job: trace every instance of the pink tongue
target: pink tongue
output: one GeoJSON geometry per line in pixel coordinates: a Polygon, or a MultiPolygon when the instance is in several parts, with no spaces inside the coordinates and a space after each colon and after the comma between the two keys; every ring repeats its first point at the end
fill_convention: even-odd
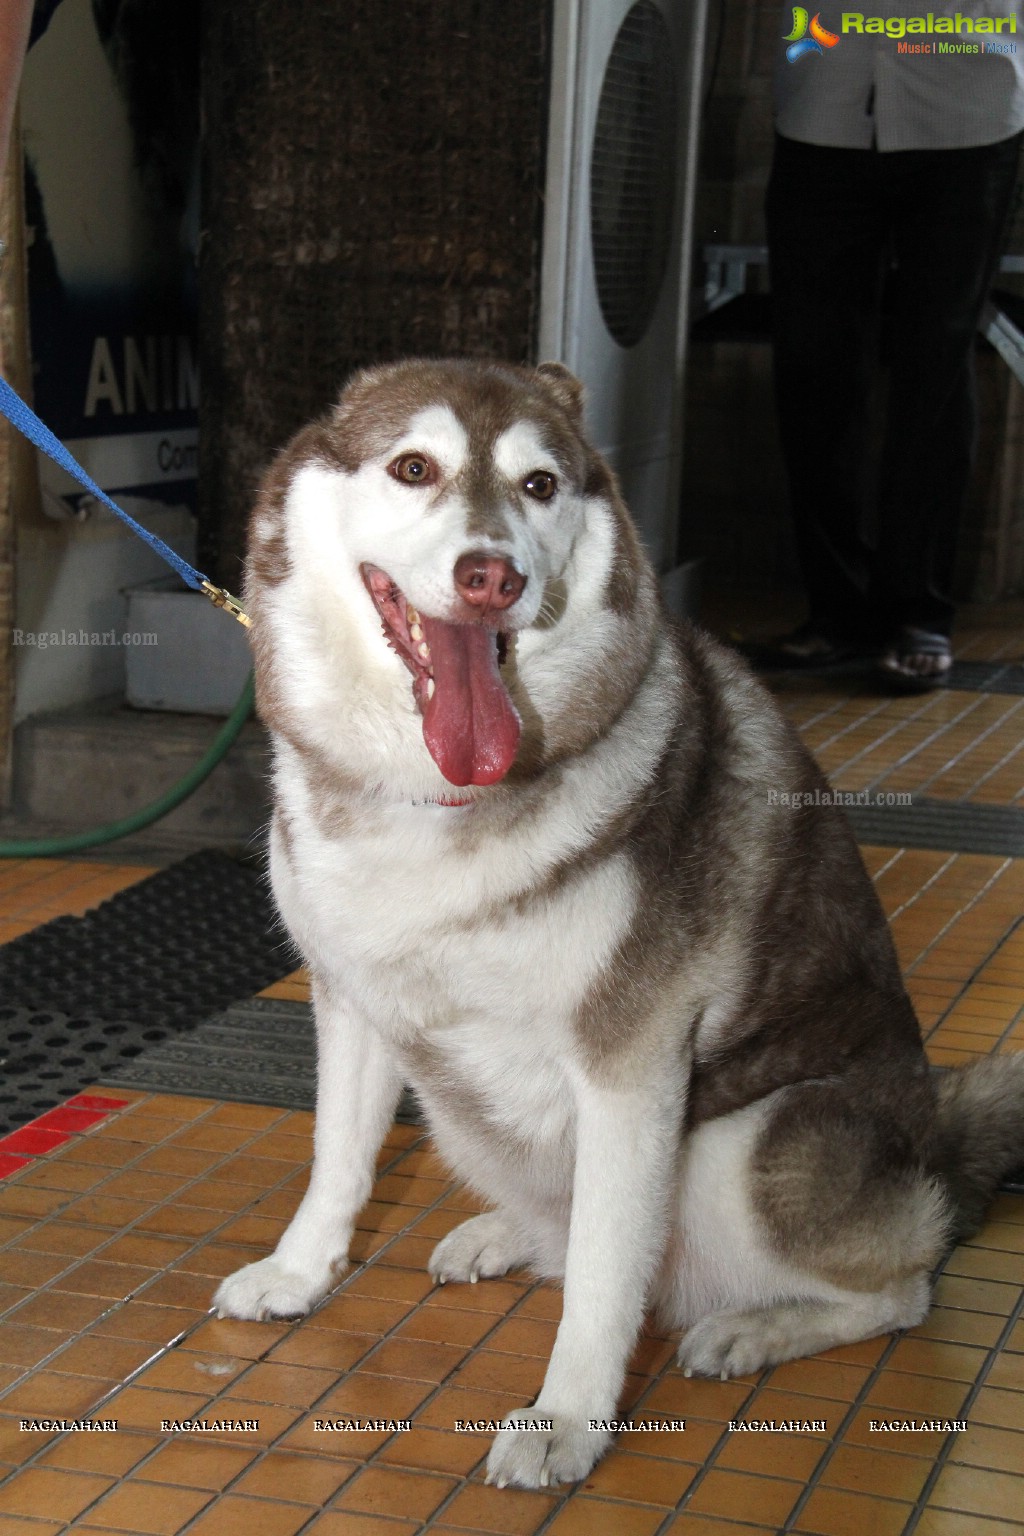
{"type": "Polygon", "coordinates": [[[499,674],[495,634],[481,625],[459,625],[424,617],[421,621],[430,650],[436,690],[424,710],[423,735],[430,754],[447,781],[457,786],[494,784],[505,776],[514,760],[520,735],[520,721],[499,674]]]}

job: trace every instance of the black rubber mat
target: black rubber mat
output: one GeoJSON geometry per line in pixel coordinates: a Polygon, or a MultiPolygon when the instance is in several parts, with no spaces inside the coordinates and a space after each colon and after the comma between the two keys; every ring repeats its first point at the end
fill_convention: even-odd
{"type": "Polygon", "coordinates": [[[955,661],[949,675],[948,687],[954,690],[1020,695],[1024,695],[1024,665],[1019,663],[955,661]]]}
{"type": "Polygon", "coordinates": [[[251,995],[290,972],[297,962],[275,912],[265,880],[259,871],[216,851],[194,855],[126,889],[82,917],[58,918],[0,947],[0,1051],[4,1073],[0,1085],[0,1131],[12,1130],[103,1076],[157,1041],[181,1034],[229,1003],[251,995]]]}
{"type": "Polygon", "coordinates": [[[846,812],[858,841],[867,844],[1018,857],[1024,856],[1024,809],[956,801],[942,801],[923,798],[905,807],[861,806],[846,807],[846,812]]]}
{"type": "MultiPolygon", "coordinates": [[[[123,1060],[101,1077],[104,1085],[156,1092],[170,1092],[295,1109],[315,1108],[316,1050],[312,1010],[307,1003],[267,998],[256,998],[233,1005],[188,1032],[151,1045],[131,1060],[123,1060]]],[[[422,1123],[422,1116],[412,1095],[406,1091],[396,1118],[407,1123],[422,1123]]]]}
{"type": "Polygon", "coordinates": [[[150,1045],[141,1053],[102,1074],[103,1085],[179,1093],[297,1109],[314,1108],[316,1079],[315,1036],[310,1005],[285,999],[251,998],[202,1021],[192,1030],[150,1045]]]}
{"type": "MultiPolygon", "coordinates": [[[[826,677],[833,679],[863,680],[863,686],[873,693],[879,692],[879,684],[874,663],[861,657],[796,670],[778,670],[769,665],[763,644],[748,642],[736,647],[758,673],[764,676],[774,692],[798,691],[807,677],[826,677]]],[[[1024,696],[1024,664],[1017,662],[954,661],[948,676],[946,690],[1024,696]]],[[[893,697],[908,697],[901,690],[892,688],[893,697]]]]}

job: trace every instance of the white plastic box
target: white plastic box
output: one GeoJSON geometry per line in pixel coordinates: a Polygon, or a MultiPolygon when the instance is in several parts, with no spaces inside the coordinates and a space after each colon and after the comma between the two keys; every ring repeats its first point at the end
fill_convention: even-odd
{"type": "Polygon", "coordinates": [[[127,589],[128,610],[124,645],[127,703],[134,708],[227,716],[237,701],[253,665],[245,628],[202,594],[188,589],[174,577],[162,578],[127,589]]]}

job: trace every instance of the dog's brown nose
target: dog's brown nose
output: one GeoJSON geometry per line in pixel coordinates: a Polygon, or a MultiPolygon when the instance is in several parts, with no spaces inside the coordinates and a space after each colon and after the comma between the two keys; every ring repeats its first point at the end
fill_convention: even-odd
{"type": "Polygon", "coordinates": [[[483,612],[490,610],[505,610],[519,600],[527,580],[508,560],[480,552],[470,552],[459,558],[454,567],[454,581],[459,594],[467,603],[483,612]]]}

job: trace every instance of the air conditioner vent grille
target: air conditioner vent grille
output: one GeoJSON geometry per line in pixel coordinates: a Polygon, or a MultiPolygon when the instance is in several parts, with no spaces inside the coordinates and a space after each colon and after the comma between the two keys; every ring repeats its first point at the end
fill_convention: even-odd
{"type": "Polygon", "coordinates": [[[672,41],[663,13],[652,0],[638,0],[624,18],[609,56],[602,85],[592,147],[590,184],[591,234],[597,294],[603,318],[613,338],[623,347],[632,347],[644,337],[652,318],[666,271],[672,235],[676,148],[677,94],[672,41]]]}

